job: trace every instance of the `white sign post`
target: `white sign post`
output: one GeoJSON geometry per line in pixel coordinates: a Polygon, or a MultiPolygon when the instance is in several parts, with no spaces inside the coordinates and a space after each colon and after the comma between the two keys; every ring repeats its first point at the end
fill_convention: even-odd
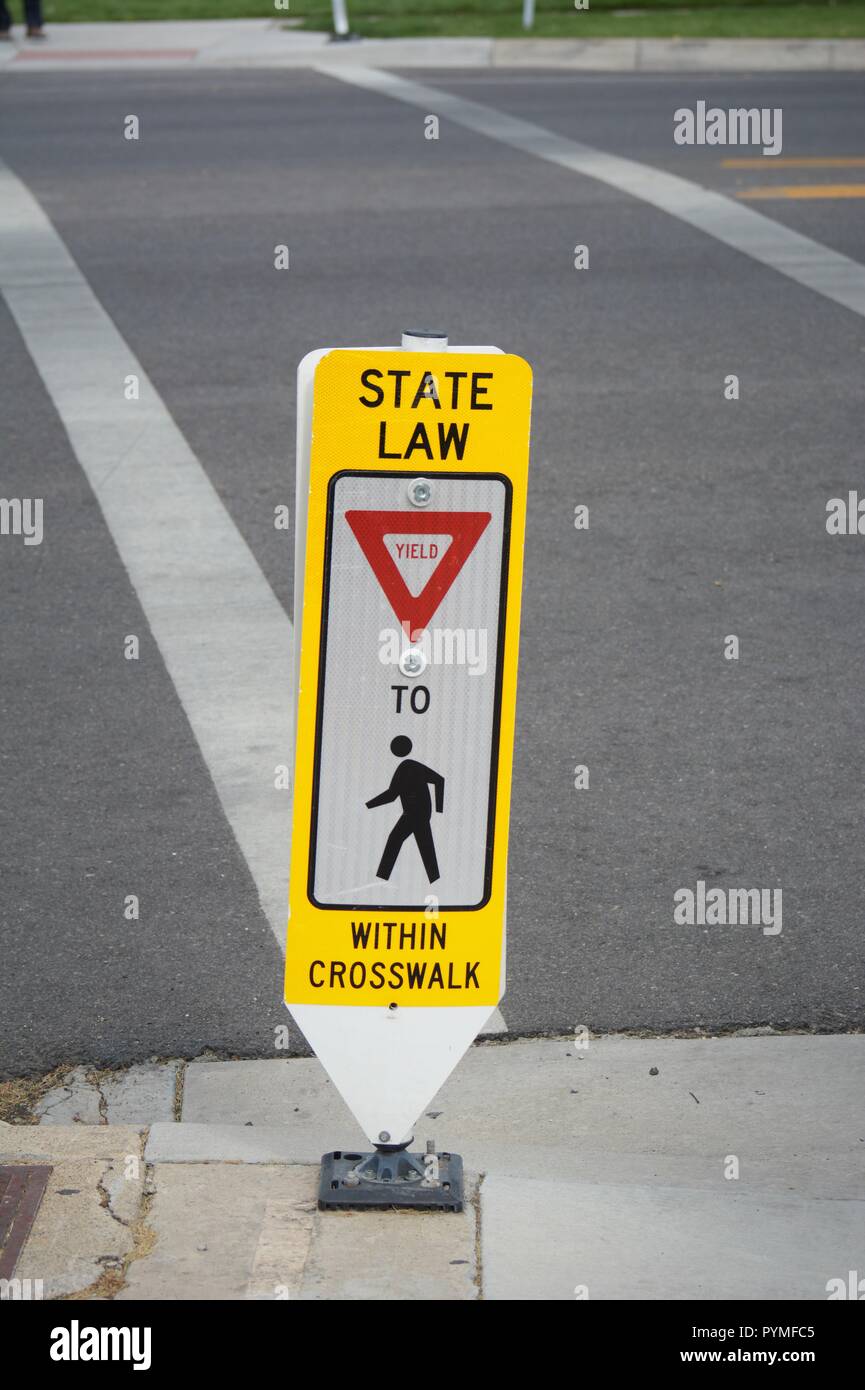
{"type": "Polygon", "coordinates": [[[333,30],[335,36],[339,39],[346,39],[349,35],[350,30],[347,9],[346,0],[332,0],[333,30]]]}

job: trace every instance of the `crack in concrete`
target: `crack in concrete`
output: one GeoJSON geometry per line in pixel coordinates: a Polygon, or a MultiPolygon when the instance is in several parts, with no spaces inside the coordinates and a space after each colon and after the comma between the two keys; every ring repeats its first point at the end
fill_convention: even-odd
{"type": "Polygon", "coordinates": [[[185,1060],[181,1060],[176,1063],[177,1068],[175,1080],[174,1106],[173,1117],[176,1122],[181,1122],[182,1118],[182,1109],[186,1072],[189,1063],[185,1060]]]}
{"type": "Polygon", "coordinates": [[[107,1126],[109,1123],[107,1098],[102,1088],[102,1084],[105,1079],[112,1078],[129,1071],[132,1068],[91,1068],[85,1071],[85,1080],[96,1091],[98,1099],[99,1121],[100,1125],[107,1126]]]}
{"type": "Polygon", "coordinates": [[[107,1126],[109,1122],[108,1119],[108,1109],[107,1100],[102,1089],[101,1082],[94,1078],[91,1083],[96,1091],[98,1096],[98,1105],[101,1125],[107,1126]]]}
{"type": "Polygon", "coordinates": [[[109,1215],[124,1228],[129,1229],[129,1223],[122,1218],[113,1208],[111,1194],[105,1184],[105,1179],[109,1172],[114,1170],[114,1160],[108,1160],[97,1183],[97,1189],[101,1206],[108,1211],[109,1215]]]}
{"type": "Polygon", "coordinates": [[[73,1087],[64,1085],[62,1088],[62,1092],[54,1102],[43,1107],[40,1112],[40,1119],[46,1115],[52,1113],[59,1105],[72,1098],[73,1092],[73,1087]]]}
{"type": "Polygon", "coordinates": [[[152,1165],[144,1164],[144,1154],[149,1131],[145,1129],[139,1139],[139,1159],[143,1166],[141,1193],[135,1218],[132,1222],[125,1221],[113,1211],[110,1195],[104,1185],[104,1173],[97,1186],[101,1204],[119,1224],[129,1231],[132,1238],[131,1248],[124,1256],[101,1257],[112,1262],[98,1277],[83,1289],[62,1296],[63,1301],[113,1301],[126,1286],[129,1267],[134,1261],[146,1258],[156,1245],[157,1237],[148,1220],[156,1192],[152,1165]]]}

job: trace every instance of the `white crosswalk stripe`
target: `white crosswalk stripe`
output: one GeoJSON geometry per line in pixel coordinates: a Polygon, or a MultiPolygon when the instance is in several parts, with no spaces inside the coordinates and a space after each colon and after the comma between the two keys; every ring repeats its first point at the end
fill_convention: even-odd
{"type": "Polygon", "coordinates": [[[320,66],[318,72],[409,104],[520,151],[606,184],[653,206],[852,311],[865,317],[865,266],[725,196],[665,171],[582,144],[538,125],[438,89],[408,80],[383,70],[354,66],[341,68],[320,66]]]}
{"type": "MultiPolygon", "coordinates": [[[[274,788],[275,766],[291,763],[292,679],[292,625],[202,467],[139,362],[103,308],[43,210],[15,174],[0,161],[0,288],[94,493],[161,652],[280,947],[284,945],[290,829],[290,796],[274,788]],[[125,400],[124,383],[132,374],[139,379],[139,400],[125,400]]],[[[118,661],[124,633],[117,633],[118,661]]]]}

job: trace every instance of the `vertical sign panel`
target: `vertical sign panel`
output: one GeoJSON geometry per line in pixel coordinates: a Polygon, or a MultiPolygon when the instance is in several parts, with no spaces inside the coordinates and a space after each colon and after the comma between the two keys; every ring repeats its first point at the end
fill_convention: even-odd
{"type": "Polygon", "coordinates": [[[303,611],[286,986],[288,1005],[411,1007],[495,1006],[499,998],[532,374],[522,359],[506,355],[340,350],[323,357],[315,372],[303,611]]]}

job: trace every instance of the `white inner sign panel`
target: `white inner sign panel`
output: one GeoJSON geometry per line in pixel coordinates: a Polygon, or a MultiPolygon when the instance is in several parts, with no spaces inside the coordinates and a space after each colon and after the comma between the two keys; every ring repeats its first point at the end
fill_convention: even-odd
{"type": "Polygon", "coordinates": [[[345,473],[334,476],[329,489],[308,893],[316,906],[424,909],[434,899],[433,910],[481,908],[490,894],[511,488],[503,475],[433,474],[429,506],[412,507],[407,490],[417,472],[345,473]],[[427,663],[418,675],[404,674],[398,661],[409,646],[421,650],[427,663]]]}

